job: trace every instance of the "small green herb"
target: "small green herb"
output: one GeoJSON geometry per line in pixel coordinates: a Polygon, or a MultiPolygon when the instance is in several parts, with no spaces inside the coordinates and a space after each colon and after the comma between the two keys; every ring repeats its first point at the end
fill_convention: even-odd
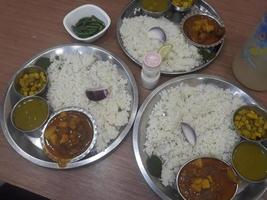
{"type": "Polygon", "coordinates": [[[213,59],[216,55],[214,52],[209,49],[207,49],[201,48],[200,50],[199,48],[199,53],[202,57],[205,62],[206,62],[213,59]]]}
{"type": "Polygon", "coordinates": [[[147,159],[147,162],[146,162],[149,173],[153,176],[159,178],[161,177],[162,165],[162,161],[155,155],[153,155],[147,159]]]}
{"type": "Polygon", "coordinates": [[[41,67],[45,69],[47,69],[50,65],[52,63],[49,58],[44,57],[40,57],[35,63],[35,65],[41,67]]]}

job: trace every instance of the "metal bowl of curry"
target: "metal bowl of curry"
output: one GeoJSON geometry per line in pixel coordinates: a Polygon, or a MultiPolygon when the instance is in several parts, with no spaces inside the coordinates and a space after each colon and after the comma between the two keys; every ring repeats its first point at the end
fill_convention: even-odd
{"type": "Polygon", "coordinates": [[[43,126],[47,120],[49,116],[49,107],[48,102],[44,98],[37,96],[29,96],[19,100],[14,106],[12,109],[11,114],[11,122],[14,127],[18,130],[24,133],[34,134],[34,132],[43,126]]]}
{"type": "Polygon", "coordinates": [[[267,141],[267,112],[263,109],[255,105],[245,105],[243,106],[242,106],[236,110],[233,116],[233,122],[235,129],[235,130],[239,135],[241,137],[246,140],[248,140],[254,142],[262,142],[267,141]]]}
{"type": "Polygon", "coordinates": [[[188,41],[189,42],[194,45],[198,47],[205,48],[214,47],[223,42],[225,35],[225,28],[222,22],[218,19],[213,16],[206,13],[193,12],[185,16],[181,22],[181,29],[183,34],[188,41]]]}
{"type": "Polygon", "coordinates": [[[254,142],[244,140],[239,143],[236,146],[233,151],[232,156],[232,163],[235,170],[240,177],[245,181],[249,183],[259,183],[264,182],[267,178],[267,150],[262,144],[254,142]]]}
{"type": "Polygon", "coordinates": [[[97,133],[97,129],[96,122],[93,116],[88,112],[80,108],[74,107],[69,107],[60,110],[53,114],[48,121],[42,131],[41,142],[43,150],[48,157],[54,161],[58,163],[58,167],[62,168],[66,167],[68,163],[75,162],[81,159],[87,155],[93,148],[96,142],[97,133]]]}
{"type": "Polygon", "coordinates": [[[152,0],[140,0],[139,2],[140,6],[145,14],[152,17],[160,17],[164,15],[169,9],[171,7],[171,3],[170,0],[162,0],[158,1],[152,0]]]}
{"type": "Polygon", "coordinates": [[[199,0],[172,0],[171,3],[174,9],[175,10],[179,12],[186,12],[192,9],[197,2],[199,0]]]}
{"type": "Polygon", "coordinates": [[[14,82],[14,86],[15,90],[19,95],[24,96],[29,96],[38,95],[44,93],[44,92],[47,87],[48,83],[48,76],[46,70],[41,67],[37,66],[32,66],[24,68],[16,75],[14,82]]]}
{"type": "Polygon", "coordinates": [[[176,182],[177,190],[184,200],[206,200],[210,199],[215,200],[230,200],[234,198],[237,192],[238,188],[238,184],[239,180],[235,172],[232,167],[225,162],[216,158],[205,157],[194,159],[189,161],[182,166],[179,171],[176,178],[176,182]]]}

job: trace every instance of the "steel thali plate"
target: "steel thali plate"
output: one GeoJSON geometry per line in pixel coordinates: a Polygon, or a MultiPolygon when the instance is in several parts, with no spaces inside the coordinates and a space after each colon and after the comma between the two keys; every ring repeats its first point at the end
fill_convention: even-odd
{"type": "MultiPolygon", "coordinates": [[[[93,54],[98,60],[109,61],[117,66],[118,72],[123,77],[128,80],[127,89],[132,98],[131,107],[128,123],[120,129],[120,133],[114,140],[110,142],[107,148],[100,152],[98,152],[94,149],[84,158],[76,162],[70,163],[63,169],[74,168],[92,163],[104,157],[116,148],[124,139],[131,128],[134,121],[138,106],[138,89],[133,75],[124,62],[117,58],[111,53],[99,47],[91,45],[70,44],[68,45],[64,45],[51,48],[40,53],[32,58],[25,64],[21,67],[24,68],[36,63],[35,62],[41,58],[48,58],[52,55],[60,55],[66,53],[71,53],[76,52],[93,54]]],[[[15,91],[13,85],[14,78],[19,73],[17,72],[12,78],[6,92],[1,108],[1,126],[4,134],[9,143],[21,156],[34,163],[40,166],[45,167],[59,169],[58,164],[47,158],[47,156],[43,152],[40,141],[41,129],[40,129],[32,136],[20,132],[13,127],[10,118],[11,109],[20,98],[15,91]]]]}
{"type": "MultiPolygon", "coordinates": [[[[141,67],[143,65],[137,59],[133,57],[123,44],[123,40],[120,33],[120,29],[122,25],[124,17],[125,18],[131,18],[136,16],[145,15],[140,6],[138,0],[133,0],[126,6],[122,12],[122,13],[117,22],[117,28],[116,32],[117,36],[117,40],[120,46],[126,55],[134,62],[141,67]]],[[[185,13],[178,12],[171,8],[165,13],[164,17],[175,23],[179,25],[184,16],[189,13],[194,12],[199,12],[207,14],[212,16],[217,19],[223,24],[221,17],[219,15],[212,6],[207,3],[203,0],[198,0],[196,4],[189,12],[183,12],[185,13]]],[[[162,70],[161,72],[162,74],[173,75],[179,75],[191,73],[199,70],[202,69],[207,66],[215,60],[219,55],[222,49],[224,44],[224,40],[223,39],[222,43],[214,47],[208,48],[209,52],[211,53],[212,57],[207,60],[204,61],[201,65],[193,67],[190,71],[166,71],[162,70]]]]}
{"type": "MultiPolygon", "coordinates": [[[[154,192],[160,197],[165,200],[175,200],[182,199],[175,188],[169,187],[164,187],[161,183],[159,179],[154,177],[150,175],[147,169],[146,161],[148,157],[144,150],[144,146],[146,138],[145,132],[148,122],[150,114],[154,106],[160,99],[160,92],[167,89],[181,84],[188,85],[192,87],[197,86],[203,84],[208,84],[216,86],[223,89],[229,89],[232,95],[236,95],[243,99],[246,104],[254,104],[259,106],[264,109],[264,108],[257,103],[254,99],[245,92],[233,84],[227,81],[222,78],[215,76],[196,74],[192,75],[186,75],[172,79],[161,85],[154,90],[145,100],[139,109],[136,118],[134,125],[133,134],[133,145],[135,157],[140,171],[144,178],[147,183],[154,192]]],[[[238,194],[235,198],[235,200],[255,200],[259,198],[266,191],[267,187],[267,181],[257,184],[248,184],[242,181],[239,187],[238,194]]],[[[266,144],[263,145],[267,146],[266,144]]]]}

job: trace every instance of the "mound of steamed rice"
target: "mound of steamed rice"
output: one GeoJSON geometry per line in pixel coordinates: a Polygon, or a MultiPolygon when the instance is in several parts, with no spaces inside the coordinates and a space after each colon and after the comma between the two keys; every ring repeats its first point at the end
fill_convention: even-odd
{"type": "Polygon", "coordinates": [[[154,155],[158,156],[162,160],[163,164],[161,177],[161,181],[164,186],[171,186],[174,184],[176,175],[180,167],[188,160],[201,156],[212,156],[229,162],[231,158],[231,153],[236,142],[240,140],[235,132],[231,122],[234,111],[244,103],[240,98],[231,94],[229,90],[224,90],[212,85],[200,85],[196,87],[192,87],[187,85],[178,85],[178,86],[163,90],[160,94],[160,100],[154,105],[149,118],[146,130],[146,134],[145,151],[149,156],[154,155]],[[197,144],[193,146],[186,142],[181,130],[180,123],[185,122],[192,126],[196,132],[197,138],[197,144]]]}
{"type": "Polygon", "coordinates": [[[198,49],[194,46],[189,44],[185,39],[179,28],[179,26],[165,18],[154,18],[146,16],[139,16],[131,18],[124,18],[120,31],[121,36],[124,46],[129,53],[137,60],[142,63],[144,55],[148,52],[157,51],[164,44],[158,40],[149,38],[148,30],[153,27],[161,27],[164,31],[166,33],[167,39],[166,43],[172,44],[173,48],[161,65],[161,70],[170,72],[179,71],[189,71],[193,68],[200,65],[202,62],[202,56],[198,53],[198,49]]]}
{"type": "Polygon", "coordinates": [[[109,142],[116,138],[120,132],[120,128],[127,124],[129,118],[132,98],[127,89],[127,80],[120,75],[116,66],[107,61],[98,60],[91,54],[80,54],[78,53],[66,54],[59,56],[54,56],[50,59],[52,62],[48,69],[49,86],[47,96],[49,102],[52,108],[56,110],[66,107],[73,106],[77,106],[85,109],[91,112],[95,117],[99,130],[97,138],[96,149],[98,153],[103,150],[108,146],[109,142]],[[86,97],[85,90],[93,88],[108,88],[110,95],[105,99],[97,102],[91,101],[86,97]]]}

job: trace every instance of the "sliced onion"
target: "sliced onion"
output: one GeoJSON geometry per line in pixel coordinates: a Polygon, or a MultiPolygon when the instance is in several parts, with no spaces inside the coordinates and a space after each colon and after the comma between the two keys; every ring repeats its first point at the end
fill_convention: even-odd
{"type": "Polygon", "coordinates": [[[162,42],[165,42],[167,37],[166,36],[166,35],[163,29],[159,27],[151,27],[153,28],[149,29],[148,33],[148,37],[154,39],[158,40],[162,42]]]}
{"type": "Polygon", "coordinates": [[[182,132],[184,136],[188,143],[189,143],[194,146],[196,143],[197,139],[196,134],[193,128],[188,124],[184,122],[181,122],[181,126],[182,132]]]}
{"type": "Polygon", "coordinates": [[[102,88],[100,89],[89,89],[85,91],[87,92],[85,92],[88,99],[92,101],[99,101],[104,99],[108,96],[109,92],[108,89],[104,89],[102,88]]]}

